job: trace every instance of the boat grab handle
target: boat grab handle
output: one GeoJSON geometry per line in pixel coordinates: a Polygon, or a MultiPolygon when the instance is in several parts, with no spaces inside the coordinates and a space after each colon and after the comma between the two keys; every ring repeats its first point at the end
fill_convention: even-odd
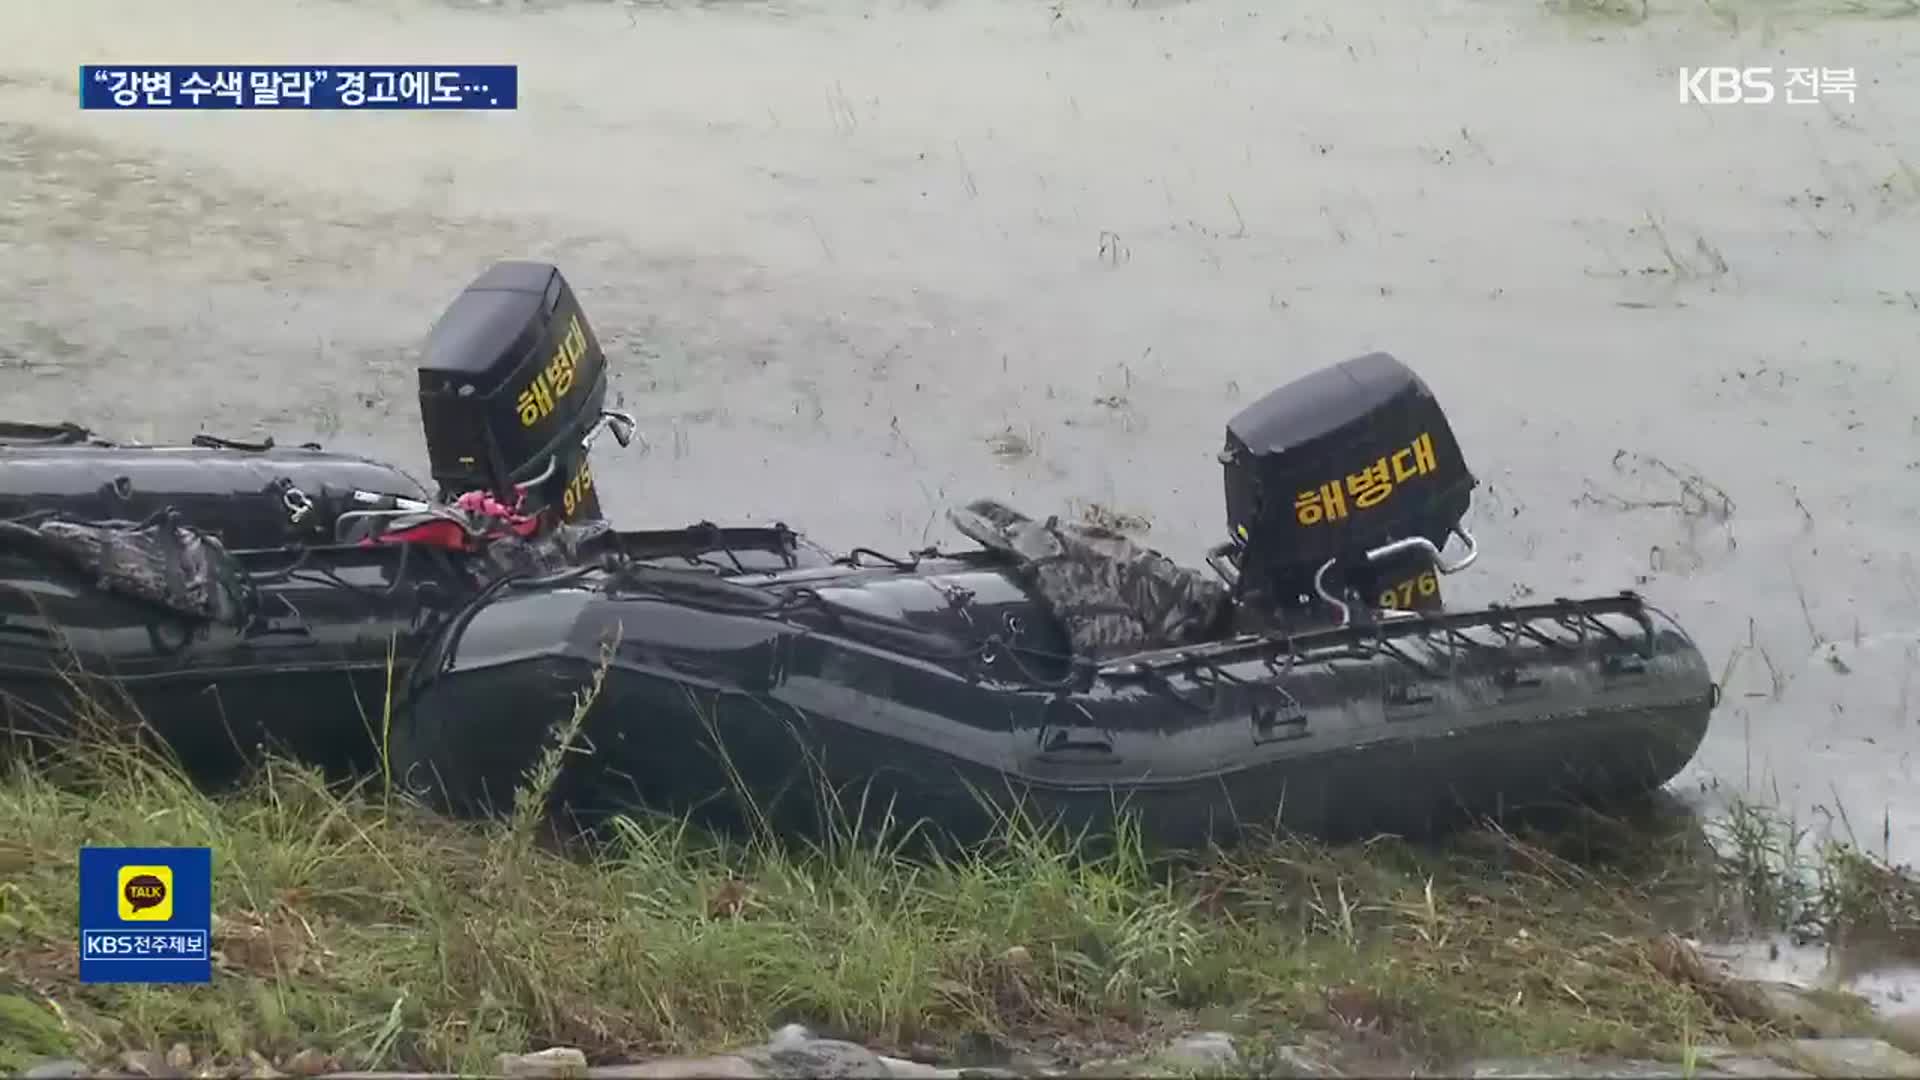
{"type": "Polygon", "coordinates": [[[1205,560],[1216,575],[1231,588],[1238,586],[1239,573],[1230,561],[1230,557],[1236,546],[1231,540],[1218,545],[1208,551],[1205,560]]]}
{"type": "Polygon", "coordinates": [[[1085,753],[1112,754],[1115,749],[1111,734],[1104,729],[1079,726],[1060,726],[1050,725],[1040,730],[1040,749],[1043,754],[1070,753],[1085,753]]]}
{"type": "MultiPolygon", "coordinates": [[[[1424,537],[1410,537],[1395,541],[1367,551],[1365,557],[1368,563],[1375,563],[1407,551],[1421,551],[1431,558],[1437,571],[1444,575],[1450,575],[1466,569],[1476,561],[1479,553],[1477,542],[1469,530],[1462,525],[1457,525],[1450,531],[1465,542],[1468,550],[1460,559],[1450,564],[1446,561],[1440,548],[1424,537]]],[[[1339,626],[1349,626],[1351,619],[1350,605],[1327,590],[1324,575],[1340,561],[1336,558],[1327,560],[1317,571],[1314,578],[1314,588],[1319,597],[1339,612],[1339,626]]]]}
{"type": "MultiPolygon", "coordinates": [[[[1455,524],[1450,531],[1450,535],[1458,535],[1467,546],[1467,551],[1457,562],[1449,564],[1444,561],[1441,549],[1423,537],[1411,537],[1391,542],[1366,552],[1366,561],[1374,563],[1409,550],[1423,551],[1432,559],[1439,573],[1449,575],[1466,569],[1476,561],[1479,553],[1476,539],[1463,524],[1455,524]]],[[[1204,560],[1215,574],[1230,587],[1238,587],[1240,574],[1231,557],[1240,544],[1231,539],[1208,550],[1204,560]]],[[[1350,606],[1328,593],[1324,585],[1324,576],[1339,560],[1330,558],[1315,574],[1314,583],[1317,594],[1340,612],[1340,626],[1347,626],[1350,621],[1350,606]]]]}
{"type": "MultiPolygon", "coordinates": [[[[582,438],[579,445],[583,451],[590,453],[596,440],[603,431],[611,431],[616,441],[623,448],[630,447],[633,440],[638,434],[638,421],[631,413],[615,410],[602,410],[599,418],[582,438]]],[[[532,478],[514,483],[515,490],[521,492],[539,486],[553,477],[558,467],[557,455],[549,455],[544,469],[532,478]]]]}

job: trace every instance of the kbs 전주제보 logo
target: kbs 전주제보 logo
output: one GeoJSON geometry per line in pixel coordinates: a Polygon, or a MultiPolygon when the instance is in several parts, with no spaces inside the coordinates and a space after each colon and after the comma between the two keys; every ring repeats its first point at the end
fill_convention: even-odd
{"type": "Polygon", "coordinates": [[[80,976],[83,983],[206,983],[211,976],[211,853],[209,848],[90,848],[80,850],[80,976]]]}

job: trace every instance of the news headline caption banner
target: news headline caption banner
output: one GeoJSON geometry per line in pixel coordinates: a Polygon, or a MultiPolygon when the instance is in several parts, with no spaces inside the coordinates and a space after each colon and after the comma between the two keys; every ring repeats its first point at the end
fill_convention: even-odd
{"type": "Polygon", "coordinates": [[[85,847],[79,852],[80,944],[79,974],[82,983],[207,983],[211,981],[211,848],[123,848],[85,847]]]}
{"type": "Polygon", "coordinates": [[[80,105],[83,110],[206,109],[249,110],[512,110],[517,108],[518,65],[422,66],[209,66],[83,65],[80,70],[80,105]]]}

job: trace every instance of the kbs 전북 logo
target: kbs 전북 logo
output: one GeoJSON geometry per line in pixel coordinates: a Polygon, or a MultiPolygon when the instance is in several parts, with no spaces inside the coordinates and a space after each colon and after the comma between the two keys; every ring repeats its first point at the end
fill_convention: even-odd
{"type": "Polygon", "coordinates": [[[1814,104],[1829,98],[1840,98],[1851,104],[1855,99],[1856,78],[1854,69],[1798,67],[1782,69],[1783,74],[1777,75],[1774,67],[1714,67],[1683,67],[1679,69],[1679,101],[1683,104],[1769,104],[1779,101],[1789,104],[1814,104]]]}

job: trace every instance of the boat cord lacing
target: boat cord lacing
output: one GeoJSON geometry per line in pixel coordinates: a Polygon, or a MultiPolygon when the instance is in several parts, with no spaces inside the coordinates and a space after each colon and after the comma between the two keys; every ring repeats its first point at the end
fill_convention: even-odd
{"type": "Polygon", "coordinates": [[[369,598],[386,599],[397,595],[401,589],[409,584],[409,570],[412,553],[418,545],[397,543],[400,553],[392,581],[384,588],[377,589],[348,582],[329,567],[317,566],[310,569],[306,566],[316,548],[302,548],[288,566],[275,570],[250,573],[248,578],[257,585],[272,584],[290,580],[326,585],[369,598]]]}
{"type": "Polygon", "coordinates": [[[177,523],[177,515],[172,507],[163,507],[136,521],[109,519],[91,519],[77,516],[57,508],[50,508],[32,511],[0,520],[7,524],[30,528],[51,520],[60,520],[118,532],[137,532],[163,522],[177,523]]]}
{"type": "Polygon", "coordinates": [[[930,546],[923,548],[910,550],[904,558],[897,557],[866,547],[855,547],[845,555],[832,560],[833,564],[862,569],[865,565],[859,560],[862,555],[868,556],[894,569],[910,572],[917,569],[923,561],[938,559],[948,559],[958,557],[953,553],[944,551],[937,546],[930,546]]]}
{"type": "MultiPolygon", "coordinates": [[[[386,599],[393,597],[409,584],[409,561],[416,544],[399,543],[401,551],[392,582],[380,590],[348,582],[328,567],[306,568],[315,548],[302,548],[289,566],[270,571],[248,575],[256,585],[296,580],[335,587],[367,598],[386,599]]],[[[620,561],[600,560],[539,576],[530,572],[508,572],[493,578],[454,616],[445,640],[453,641],[487,603],[505,589],[535,589],[563,584],[597,572],[618,570],[620,561]]],[[[749,571],[725,540],[723,531],[716,526],[712,528],[712,541],[742,573],[749,571]]],[[[778,614],[798,604],[761,606],[760,610],[778,614]]],[[[786,545],[782,550],[783,559],[790,568],[798,563],[786,545]]],[[[454,662],[453,649],[448,649],[442,670],[454,662]]],[[[782,525],[775,528],[784,538],[796,535],[782,525]]],[[[831,607],[808,589],[804,592],[831,611],[831,607]]],[[[870,549],[857,549],[883,560],[887,557],[870,549]]],[[[749,610],[708,604],[716,610],[749,610]]],[[[687,560],[698,564],[698,557],[689,555],[687,560]]],[[[887,560],[905,566],[901,560],[887,560]]]]}
{"type": "MultiPolygon", "coordinates": [[[[1031,648],[994,633],[967,649],[934,649],[900,639],[927,636],[908,625],[878,619],[836,604],[811,587],[800,585],[774,592],[705,575],[687,576],[655,566],[616,558],[597,565],[585,565],[542,577],[519,575],[494,580],[460,612],[444,639],[450,644],[440,669],[449,670],[454,662],[452,646],[466,625],[501,590],[546,588],[602,571],[612,574],[614,590],[656,598],[698,610],[775,617],[807,610],[815,611],[842,627],[869,621],[896,633],[887,648],[931,663],[991,663],[1003,656],[1029,689],[1045,691],[1085,689],[1103,674],[1104,660],[1031,648]],[[1049,678],[1034,672],[1027,659],[1067,664],[1067,674],[1049,678]],[[671,588],[664,580],[645,581],[648,571],[673,575],[671,588]]],[[[1232,663],[1254,660],[1281,676],[1308,658],[1297,649],[1312,644],[1318,660],[1338,658],[1363,659],[1382,653],[1422,671],[1426,666],[1393,645],[1384,626],[1368,634],[1350,626],[1266,643],[1281,655],[1207,657],[1203,645],[1164,670],[1156,664],[1117,674],[1129,681],[1143,681],[1188,708],[1205,713],[1221,689],[1233,688],[1256,693],[1275,692],[1271,684],[1238,676],[1225,669],[1232,663]],[[1318,638],[1341,639],[1342,647],[1325,654],[1318,638]],[[1192,681],[1185,688],[1170,676],[1176,669],[1192,681]]],[[[1595,632],[1625,647],[1636,645],[1571,600],[1536,611],[1497,607],[1477,616],[1487,621],[1474,628],[1491,630],[1502,639],[1492,643],[1477,640],[1451,625],[1460,615],[1410,621],[1411,625],[1444,651],[1498,652],[1522,637],[1556,649],[1573,649],[1575,642],[1557,641],[1526,624],[1530,618],[1547,617],[1580,640],[1595,632]]],[[[1648,637],[1635,650],[1649,656],[1654,649],[1651,624],[1635,613],[1648,637]]]]}
{"type": "MultiPolygon", "coordinates": [[[[751,573],[726,540],[726,530],[712,521],[701,521],[685,528],[684,532],[705,537],[708,542],[708,550],[716,548],[727,557],[739,574],[751,573]]],[[[775,522],[770,529],[781,542],[780,555],[787,569],[796,568],[798,560],[792,551],[797,545],[797,534],[782,522],[775,522]]],[[[685,553],[682,557],[689,565],[699,567],[708,566],[701,558],[707,551],[685,553]]]]}
{"type": "MultiPolygon", "coordinates": [[[[858,569],[866,567],[860,559],[865,556],[896,570],[912,573],[924,560],[953,557],[936,546],[912,550],[903,559],[869,547],[854,547],[845,555],[833,558],[829,564],[858,569]]],[[[725,530],[711,522],[702,522],[691,528],[705,531],[711,538],[712,545],[725,555],[740,574],[752,573],[725,540],[725,530]]],[[[780,554],[788,569],[797,568],[798,562],[791,549],[797,536],[786,524],[777,522],[771,528],[784,542],[780,554]]],[[[689,565],[706,566],[698,552],[682,556],[689,565]]]]}
{"type": "MultiPolygon", "coordinates": [[[[868,547],[855,547],[846,554],[833,560],[833,564],[856,568],[862,568],[861,556],[868,556],[896,570],[910,572],[916,569],[926,553],[922,552],[910,552],[906,558],[895,557],[868,547]]],[[[926,549],[930,552],[934,549],[926,549]]]]}
{"type": "MultiPolygon", "coordinates": [[[[603,562],[595,562],[544,575],[535,575],[529,572],[507,572],[491,580],[455,614],[439,637],[444,644],[438,667],[440,674],[450,670],[457,658],[457,643],[471,623],[492,599],[508,588],[536,589],[564,584],[591,574],[608,570],[609,566],[603,562]]],[[[425,664],[415,664],[408,677],[408,689],[416,688],[424,676],[425,664]]]]}
{"type": "MultiPolygon", "coordinates": [[[[973,663],[990,664],[1003,656],[1019,676],[1036,689],[1059,690],[1089,686],[1100,664],[1092,658],[1036,649],[994,633],[984,636],[976,646],[961,650],[945,650],[892,644],[889,648],[928,662],[958,664],[973,663]],[[1066,675],[1050,678],[1037,674],[1022,656],[1039,661],[1066,664],[1070,669],[1066,675]]],[[[658,589],[642,591],[692,607],[731,613],[757,613],[775,617],[809,607],[842,625],[861,616],[835,605],[807,586],[798,586],[784,590],[777,599],[765,599],[766,593],[750,586],[737,586],[742,591],[733,593],[744,601],[751,595],[759,602],[746,602],[737,607],[680,596],[667,597],[658,589]]],[[[934,545],[909,551],[904,559],[861,545],[832,560],[832,564],[861,569],[863,555],[901,572],[915,571],[923,561],[958,557],[934,545]]],[[[715,533],[716,543],[744,574],[745,568],[715,533]]],[[[688,555],[688,561],[698,564],[698,558],[688,555]]]]}
{"type": "MultiPolygon", "coordinates": [[[[25,527],[33,527],[46,520],[63,516],[60,510],[51,508],[32,511],[4,519],[6,523],[19,525],[25,527]]],[[[139,528],[152,523],[158,519],[159,511],[142,522],[132,527],[139,528]]]]}
{"type": "MultiPolygon", "coordinates": [[[[713,536],[719,548],[732,563],[736,570],[742,573],[747,573],[746,568],[730,545],[725,542],[723,535],[716,526],[713,532],[713,536]]],[[[697,554],[690,554],[685,557],[690,564],[702,565],[697,554]]],[[[790,566],[793,561],[788,560],[790,566]]]]}
{"type": "MultiPolygon", "coordinates": [[[[621,591],[666,600],[685,607],[727,614],[746,614],[776,617],[811,608],[840,624],[858,620],[861,616],[832,603],[810,587],[798,586],[771,595],[756,587],[730,584],[723,579],[681,580],[691,588],[685,591],[650,587],[635,576],[653,567],[614,559],[537,577],[526,574],[505,574],[486,585],[454,618],[441,639],[449,643],[437,666],[443,674],[457,661],[454,644],[474,618],[499,593],[509,588],[532,590],[557,586],[597,572],[610,573],[621,591]],[[694,591],[704,594],[698,597],[685,594],[694,591]]],[[[1003,655],[1021,677],[1035,689],[1065,689],[1088,684],[1096,666],[1093,660],[1035,649],[1006,640],[996,632],[969,649],[943,650],[899,644],[890,645],[895,651],[934,663],[990,663],[1003,655]],[[1050,678],[1039,675],[1021,656],[1066,663],[1074,669],[1065,676],[1050,678]]]]}
{"type": "MultiPolygon", "coordinates": [[[[233,439],[202,433],[194,436],[190,444],[199,448],[232,450],[257,453],[272,451],[277,447],[275,439],[270,435],[260,442],[255,442],[233,439]]],[[[299,443],[299,449],[317,451],[322,449],[321,443],[313,442],[299,443]]]]}

